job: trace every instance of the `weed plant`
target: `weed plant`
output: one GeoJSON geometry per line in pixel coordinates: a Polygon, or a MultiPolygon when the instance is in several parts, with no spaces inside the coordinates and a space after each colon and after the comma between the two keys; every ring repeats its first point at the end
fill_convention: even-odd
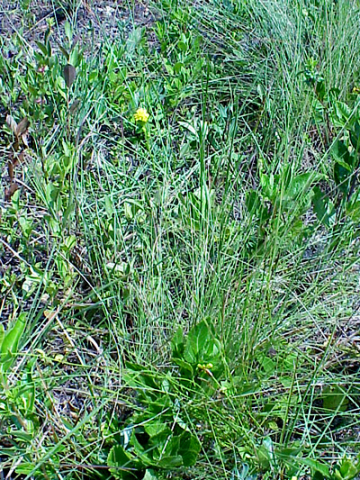
{"type": "MultiPolygon", "coordinates": [[[[101,48],[86,48],[76,41],[76,18],[81,3],[48,5],[63,14],[50,16],[45,33],[31,45],[25,33],[37,4],[31,0],[14,5],[23,25],[12,37],[0,36],[1,185],[0,250],[0,464],[2,478],[41,479],[293,479],[334,480],[360,478],[360,410],[359,349],[360,91],[358,34],[360,3],[356,0],[198,0],[159,0],[148,6],[152,20],[146,27],[136,24],[114,39],[104,33],[101,48]],[[60,44],[55,34],[62,21],[64,36],[60,44]]],[[[127,1],[126,8],[134,13],[139,3],[127,1]]],[[[94,1],[87,5],[95,16],[99,5],[94,1]]],[[[14,12],[1,6],[4,18],[14,12]]]]}

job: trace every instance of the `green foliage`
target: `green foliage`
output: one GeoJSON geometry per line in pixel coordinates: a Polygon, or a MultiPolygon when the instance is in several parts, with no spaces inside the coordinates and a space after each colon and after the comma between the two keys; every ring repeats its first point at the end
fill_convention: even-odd
{"type": "Polygon", "coordinates": [[[20,340],[25,328],[26,324],[26,314],[22,312],[18,317],[13,324],[5,332],[3,325],[0,325],[0,372],[2,377],[2,381],[5,380],[3,376],[9,370],[16,359],[17,352],[20,340]]]}
{"type": "MultiPolygon", "coordinates": [[[[115,478],[136,478],[136,473],[131,473],[138,471],[145,470],[144,479],[151,474],[148,468],[172,470],[181,467],[188,467],[193,465],[196,461],[200,449],[200,445],[197,439],[189,432],[183,430],[179,427],[172,430],[163,423],[159,422],[149,422],[143,428],[139,427],[135,428],[132,433],[126,450],[120,445],[114,446],[110,451],[108,458],[108,463],[115,478]]],[[[158,477],[153,474],[154,479],[158,477]]]]}
{"type": "Polygon", "coordinates": [[[307,234],[307,229],[302,218],[309,210],[316,194],[317,190],[313,185],[318,182],[322,177],[319,173],[311,172],[296,174],[291,166],[285,166],[279,174],[267,174],[261,171],[259,172],[260,182],[259,189],[247,192],[245,203],[252,220],[255,224],[257,229],[255,246],[259,248],[264,245],[265,241],[271,239],[275,231],[281,237],[289,234],[299,243],[307,234]]]}
{"type": "Polygon", "coordinates": [[[339,99],[340,90],[336,88],[327,88],[325,80],[315,68],[317,63],[312,60],[305,72],[306,82],[314,88],[314,98],[313,102],[314,118],[319,124],[323,123],[327,133],[328,140],[330,140],[330,135],[335,138],[330,147],[331,156],[333,160],[332,178],[336,186],[331,197],[327,195],[317,188],[313,201],[314,210],[320,222],[328,228],[332,227],[340,222],[344,214],[352,221],[356,223],[359,219],[359,195],[360,191],[358,177],[358,171],[360,164],[360,116],[359,103],[356,97],[346,102],[339,99]]]}
{"type": "Polygon", "coordinates": [[[0,325],[0,386],[1,390],[0,397],[0,430],[7,429],[8,434],[12,436],[15,445],[21,445],[32,440],[34,436],[39,422],[35,410],[35,385],[33,377],[33,372],[35,364],[34,360],[28,361],[20,379],[14,380],[9,374],[14,364],[20,362],[20,345],[23,341],[23,335],[25,330],[27,317],[26,313],[20,313],[5,332],[3,325],[0,325]]]}
{"type": "Polygon", "coordinates": [[[127,421],[128,426],[123,430],[122,444],[113,446],[109,453],[108,465],[115,468],[112,474],[118,478],[132,478],[132,471],[146,470],[146,468],[171,470],[175,468],[192,466],[196,462],[201,446],[200,441],[191,431],[184,417],[184,404],[213,391],[219,384],[217,380],[223,370],[221,345],[214,332],[207,322],[203,321],[193,327],[185,338],[180,328],[172,339],[172,359],[177,369],[172,368],[165,372],[154,370],[146,371],[143,366],[128,363],[125,377],[127,384],[137,391],[140,410],[132,415],[127,421]]]}
{"type": "Polygon", "coordinates": [[[55,2],[43,19],[39,2],[25,0],[5,10],[5,25],[22,23],[14,35],[0,38],[0,166],[1,170],[0,253],[0,455],[5,477],[84,479],[139,478],[145,479],[226,478],[234,480],[311,478],[336,480],[359,476],[358,449],[359,399],[357,329],[360,148],[358,6],[345,0],[256,1],[252,0],[162,0],[145,6],[138,2],[124,2],[119,8],[97,2],[55,2]],[[120,25],[115,36],[104,35],[98,47],[97,34],[109,20],[120,25]]]}
{"type": "Polygon", "coordinates": [[[311,467],[312,475],[312,480],[323,480],[327,479],[332,480],[350,480],[355,478],[359,475],[360,471],[360,467],[359,456],[354,460],[344,457],[335,467],[331,469],[326,465],[318,461],[304,459],[303,463],[311,467]]]}

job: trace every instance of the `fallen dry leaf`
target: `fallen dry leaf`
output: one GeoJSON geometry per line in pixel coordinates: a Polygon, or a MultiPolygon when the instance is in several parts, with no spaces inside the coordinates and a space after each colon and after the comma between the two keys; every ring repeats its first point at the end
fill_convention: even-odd
{"type": "Polygon", "coordinates": [[[15,135],[16,135],[17,125],[16,121],[14,119],[11,115],[7,115],[6,118],[6,122],[7,124],[15,135]]]}
{"type": "Polygon", "coordinates": [[[27,131],[30,124],[29,120],[26,117],[22,119],[17,126],[16,129],[15,133],[18,138],[23,136],[27,131]]]}

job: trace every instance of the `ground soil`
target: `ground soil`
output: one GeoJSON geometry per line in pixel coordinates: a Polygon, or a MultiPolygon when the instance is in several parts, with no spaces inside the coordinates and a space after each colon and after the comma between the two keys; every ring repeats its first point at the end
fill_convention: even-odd
{"type": "Polygon", "coordinates": [[[24,1],[9,0],[4,2],[0,7],[0,23],[1,35],[10,37],[17,32],[30,46],[36,46],[36,41],[41,41],[51,20],[53,33],[52,37],[62,45],[66,39],[64,28],[65,21],[69,20],[73,28],[75,39],[91,51],[100,47],[104,42],[125,34],[134,26],[146,27],[152,23],[153,18],[146,1],[100,0],[70,0],[64,1],[49,0],[41,1],[37,0],[28,2],[30,7],[24,9],[24,1]]]}

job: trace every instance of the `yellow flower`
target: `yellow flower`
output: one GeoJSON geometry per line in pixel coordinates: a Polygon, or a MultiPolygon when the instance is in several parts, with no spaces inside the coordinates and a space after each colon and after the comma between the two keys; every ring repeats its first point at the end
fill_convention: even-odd
{"type": "Polygon", "coordinates": [[[213,368],[213,364],[211,363],[207,363],[209,364],[198,364],[197,367],[199,369],[205,371],[210,369],[213,368]]]}
{"type": "Polygon", "coordinates": [[[136,122],[140,122],[147,123],[148,120],[150,116],[146,109],[144,108],[138,108],[135,114],[134,113],[134,118],[136,122]]]}

